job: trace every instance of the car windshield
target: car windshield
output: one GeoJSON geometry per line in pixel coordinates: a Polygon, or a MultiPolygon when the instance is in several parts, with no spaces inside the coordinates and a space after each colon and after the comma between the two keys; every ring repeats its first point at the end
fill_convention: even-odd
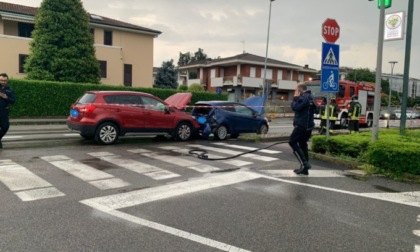
{"type": "Polygon", "coordinates": [[[193,114],[200,115],[208,115],[212,109],[213,108],[209,105],[205,104],[198,104],[200,105],[196,105],[192,112],[193,114]]]}

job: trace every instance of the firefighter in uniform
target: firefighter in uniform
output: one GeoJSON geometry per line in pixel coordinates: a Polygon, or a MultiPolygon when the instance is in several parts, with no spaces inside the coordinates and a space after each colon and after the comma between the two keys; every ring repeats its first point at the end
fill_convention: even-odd
{"type": "Polygon", "coordinates": [[[352,101],[351,101],[348,115],[349,117],[349,124],[348,126],[350,133],[354,133],[359,132],[359,119],[361,112],[362,106],[358,101],[358,96],[354,95],[352,97],[352,101]]]}
{"type": "MultiPolygon", "coordinates": [[[[329,106],[329,119],[330,123],[329,128],[329,133],[332,134],[334,130],[337,117],[338,116],[339,108],[336,102],[335,98],[331,98],[331,102],[329,106]]],[[[320,126],[319,133],[322,134],[326,133],[326,126],[327,122],[328,112],[326,108],[326,98],[324,98],[323,101],[323,105],[321,109],[321,122],[320,126]]]]}

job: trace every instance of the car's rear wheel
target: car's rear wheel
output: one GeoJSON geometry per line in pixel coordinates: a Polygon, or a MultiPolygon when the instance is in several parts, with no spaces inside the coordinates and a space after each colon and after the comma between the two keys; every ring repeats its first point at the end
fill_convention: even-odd
{"type": "Polygon", "coordinates": [[[265,124],[261,124],[259,128],[257,134],[267,134],[268,132],[268,126],[265,124]]]}
{"type": "Polygon", "coordinates": [[[90,135],[80,134],[80,136],[87,140],[91,140],[94,139],[94,136],[90,135]]]}
{"type": "Polygon", "coordinates": [[[217,127],[214,134],[215,139],[220,140],[224,140],[226,139],[228,134],[228,130],[226,126],[222,125],[221,125],[217,127]]]}
{"type": "Polygon", "coordinates": [[[181,122],[176,128],[175,132],[174,133],[174,138],[177,140],[182,141],[186,141],[190,140],[193,136],[193,129],[191,124],[186,122],[181,122]]]}
{"type": "Polygon", "coordinates": [[[105,122],[105,123],[100,124],[96,131],[95,137],[95,141],[99,143],[100,144],[109,145],[115,143],[118,139],[119,135],[119,131],[117,127],[114,123],[109,122],[105,122]]]}

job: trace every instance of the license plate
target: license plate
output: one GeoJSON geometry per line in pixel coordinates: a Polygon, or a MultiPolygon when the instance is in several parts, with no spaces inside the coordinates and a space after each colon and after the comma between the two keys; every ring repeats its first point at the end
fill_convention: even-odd
{"type": "Polygon", "coordinates": [[[79,113],[79,111],[74,109],[71,109],[70,112],[71,116],[74,117],[78,117],[79,113]]]}

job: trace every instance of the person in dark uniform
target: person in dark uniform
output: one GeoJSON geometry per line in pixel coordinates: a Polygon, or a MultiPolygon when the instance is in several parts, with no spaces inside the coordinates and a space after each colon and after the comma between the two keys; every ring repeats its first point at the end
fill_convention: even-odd
{"type": "Polygon", "coordinates": [[[312,134],[312,131],[315,125],[314,120],[314,114],[319,112],[318,108],[314,102],[311,92],[305,85],[299,85],[291,106],[291,107],[294,112],[294,117],[293,124],[294,128],[289,138],[289,144],[293,150],[293,153],[301,164],[301,168],[293,170],[297,174],[309,175],[308,171],[311,167],[309,163],[308,142],[312,134]]]}
{"type": "Polygon", "coordinates": [[[8,75],[5,73],[1,73],[0,76],[0,148],[4,148],[1,141],[4,136],[7,132],[9,128],[10,124],[9,123],[9,105],[15,103],[16,99],[15,95],[13,91],[8,84],[8,75]]]}

